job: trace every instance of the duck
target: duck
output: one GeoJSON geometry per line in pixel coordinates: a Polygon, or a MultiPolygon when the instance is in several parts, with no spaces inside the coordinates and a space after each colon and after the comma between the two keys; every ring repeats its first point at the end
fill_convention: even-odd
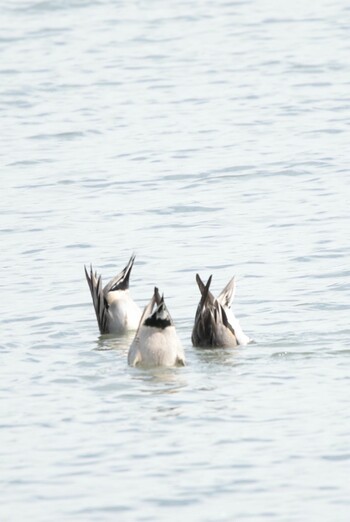
{"type": "Polygon", "coordinates": [[[205,285],[198,273],[196,276],[196,281],[201,293],[201,297],[197,309],[192,334],[192,345],[198,347],[223,347],[228,348],[240,345],[246,345],[252,341],[243,331],[241,325],[231,309],[232,302],[235,294],[236,285],[234,277],[229,281],[216,299],[210,291],[210,287],[212,279],[212,274],[205,285]]]}
{"type": "Polygon", "coordinates": [[[90,290],[95,311],[98,325],[101,335],[106,334],[124,334],[133,330],[137,330],[142,313],[140,308],[131,297],[129,291],[129,284],[131,271],[133,267],[135,259],[135,254],[132,254],[125,268],[117,275],[113,278],[103,287],[102,284],[102,276],[97,273],[90,264],[90,272],[84,265],[85,274],[90,290]]]}
{"type": "Polygon", "coordinates": [[[139,366],[151,368],[152,367],[162,367],[185,366],[185,357],[182,345],[176,331],[175,326],[164,300],[164,295],[160,296],[159,290],[155,286],[153,295],[150,301],[143,311],[137,332],[128,352],[128,364],[134,367],[139,366]]]}

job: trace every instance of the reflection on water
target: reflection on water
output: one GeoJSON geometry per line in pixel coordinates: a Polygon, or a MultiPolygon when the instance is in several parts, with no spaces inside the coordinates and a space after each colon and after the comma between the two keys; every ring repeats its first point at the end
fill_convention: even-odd
{"type": "Polygon", "coordinates": [[[131,369],[132,373],[132,379],[139,382],[145,386],[139,388],[142,392],[156,395],[161,394],[170,394],[177,393],[187,386],[187,380],[184,374],[185,371],[183,367],[177,368],[159,368],[145,369],[136,367],[131,369]]]}
{"type": "Polygon", "coordinates": [[[112,334],[108,334],[100,335],[96,341],[94,350],[102,351],[105,350],[116,350],[120,349],[128,351],[131,344],[135,336],[135,332],[128,332],[128,333],[121,335],[112,334]]]}
{"type": "Polygon", "coordinates": [[[194,348],[195,356],[198,360],[198,362],[213,366],[217,365],[234,366],[240,363],[241,350],[249,350],[249,345],[244,347],[228,348],[194,348]]]}
{"type": "Polygon", "coordinates": [[[151,417],[152,420],[156,420],[166,418],[175,418],[181,416],[184,412],[184,408],[181,406],[166,406],[162,407],[158,407],[158,408],[154,410],[154,412],[151,417]]]}

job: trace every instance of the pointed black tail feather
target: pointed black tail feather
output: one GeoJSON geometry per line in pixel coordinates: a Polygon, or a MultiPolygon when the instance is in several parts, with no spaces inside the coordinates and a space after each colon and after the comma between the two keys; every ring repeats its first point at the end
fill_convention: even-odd
{"type": "Polygon", "coordinates": [[[102,286],[102,276],[98,276],[97,272],[93,273],[92,267],[90,264],[90,275],[88,272],[85,265],[84,268],[86,277],[89,287],[92,299],[97,321],[99,328],[101,334],[105,334],[109,333],[109,317],[108,304],[105,298],[102,286]]]}

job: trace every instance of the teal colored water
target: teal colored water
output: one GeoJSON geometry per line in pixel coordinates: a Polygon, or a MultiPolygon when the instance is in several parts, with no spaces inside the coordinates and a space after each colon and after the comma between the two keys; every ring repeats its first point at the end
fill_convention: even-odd
{"type": "Polygon", "coordinates": [[[206,1],[143,2],[19,0],[1,3],[0,41],[1,179],[1,332],[0,519],[7,522],[192,520],[200,522],[263,521],[349,521],[350,355],[349,300],[350,295],[349,142],[350,100],[349,5],[343,0],[326,2],[206,1]],[[149,371],[129,368],[125,359],[132,338],[100,338],[82,265],[92,263],[108,279],[124,267],[133,250],[137,254],[130,291],[142,307],[150,300],[155,283],[164,293],[189,361],[185,368],[149,371]],[[218,293],[232,276],[237,275],[236,315],[255,344],[233,350],[200,350],[192,347],[190,337],[199,294],[194,278],[197,271],[204,279],[213,273],[213,290],[218,293]]]}

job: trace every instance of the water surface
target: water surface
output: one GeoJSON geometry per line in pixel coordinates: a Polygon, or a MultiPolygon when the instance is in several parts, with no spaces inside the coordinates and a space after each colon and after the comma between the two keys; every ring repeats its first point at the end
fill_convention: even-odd
{"type": "Polygon", "coordinates": [[[1,521],[112,520],[188,520],[204,522],[256,520],[300,521],[311,520],[347,521],[349,516],[349,333],[349,158],[350,84],[349,6],[346,1],[280,3],[261,0],[236,2],[143,2],[19,0],[1,4],[0,83],[2,191],[1,204],[1,413],[1,521]],[[132,294],[143,307],[157,284],[164,293],[187,354],[186,368],[149,371],[127,368],[126,357],[131,338],[100,338],[82,266],[92,262],[107,280],[124,266],[133,250],[137,255],[132,281],[132,294]],[[194,280],[197,270],[204,279],[213,273],[213,290],[218,293],[234,273],[238,277],[235,311],[244,329],[257,343],[234,350],[198,350],[191,347],[190,336],[199,293],[194,280]]]}

